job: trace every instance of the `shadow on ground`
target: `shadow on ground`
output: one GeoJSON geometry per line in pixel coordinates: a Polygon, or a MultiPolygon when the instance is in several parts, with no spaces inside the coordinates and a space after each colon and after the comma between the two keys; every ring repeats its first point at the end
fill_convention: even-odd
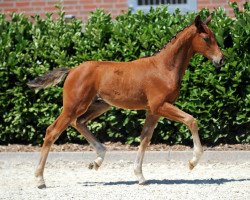
{"type": "MultiPolygon", "coordinates": [[[[175,184],[179,185],[184,184],[191,184],[189,185],[196,184],[194,185],[201,184],[207,184],[209,185],[214,184],[221,185],[219,184],[224,184],[230,182],[239,182],[250,181],[250,178],[244,179],[231,179],[221,178],[219,179],[197,179],[191,180],[183,179],[169,180],[165,179],[161,180],[155,180],[155,179],[147,181],[147,185],[151,185],[155,184],[160,185],[171,185],[175,184]]],[[[137,185],[138,183],[138,181],[117,181],[113,182],[78,182],[78,184],[82,184],[84,186],[89,186],[104,185],[108,186],[111,185],[137,185]]]]}

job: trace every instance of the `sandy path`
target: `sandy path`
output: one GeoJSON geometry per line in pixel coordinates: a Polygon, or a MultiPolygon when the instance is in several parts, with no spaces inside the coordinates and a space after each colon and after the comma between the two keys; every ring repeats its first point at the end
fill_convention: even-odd
{"type": "Polygon", "coordinates": [[[36,156],[24,158],[20,157],[18,159],[13,157],[1,159],[0,153],[0,199],[4,199],[8,200],[13,199],[89,199],[97,200],[114,199],[141,199],[179,199],[177,200],[186,199],[223,199],[227,200],[250,199],[250,162],[247,160],[240,163],[216,163],[211,161],[201,162],[193,171],[189,171],[186,160],[180,161],[158,159],[152,160],[148,159],[145,163],[143,167],[145,177],[149,180],[149,184],[145,186],[139,186],[135,180],[133,172],[133,163],[131,159],[110,160],[108,159],[98,171],[92,171],[87,168],[90,158],[85,159],[74,159],[70,160],[63,157],[53,158],[48,161],[45,172],[45,177],[47,185],[47,189],[41,190],[36,188],[33,174],[37,160],[36,156]]]}

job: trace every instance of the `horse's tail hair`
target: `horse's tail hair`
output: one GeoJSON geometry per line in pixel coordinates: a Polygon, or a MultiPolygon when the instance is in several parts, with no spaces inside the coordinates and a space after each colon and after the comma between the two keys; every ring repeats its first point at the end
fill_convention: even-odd
{"type": "Polygon", "coordinates": [[[34,79],[34,80],[28,82],[27,85],[32,89],[39,89],[46,88],[50,86],[54,86],[63,81],[68,74],[70,70],[71,69],[63,68],[57,68],[59,69],[54,69],[54,70],[47,73],[34,79]]]}

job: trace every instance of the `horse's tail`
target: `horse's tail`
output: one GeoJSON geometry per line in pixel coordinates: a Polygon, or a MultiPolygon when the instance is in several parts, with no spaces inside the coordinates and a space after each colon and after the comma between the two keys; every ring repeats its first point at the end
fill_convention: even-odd
{"type": "Polygon", "coordinates": [[[58,68],[60,69],[55,69],[52,71],[47,73],[42,76],[38,77],[33,80],[28,82],[27,85],[32,89],[38,89],[47,88],[47,87],[56,85],[62,81],[63,81],[65,77],[66,77],[70,70],[71,69],[63,68],[58,68]]]}

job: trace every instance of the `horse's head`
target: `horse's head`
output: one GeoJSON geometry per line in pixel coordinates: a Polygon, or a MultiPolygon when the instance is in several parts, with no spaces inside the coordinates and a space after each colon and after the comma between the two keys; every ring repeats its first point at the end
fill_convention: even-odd
{"type": "Polygon", "coordinates": [[[193,48],[194,51],[203,55],[209,59],[212,60],[213,64],[217,67],[220,67],[224,62],[224,57],[219,47],[215,38],[215,36],[212,31],[208,28],[208,24],[211,20],[211,16],[210,16],[203,22],[200,17],[199,15],[195,18],[194,25],[197,29],[196,35],[195,36],[192,42],[193,48]]]}

